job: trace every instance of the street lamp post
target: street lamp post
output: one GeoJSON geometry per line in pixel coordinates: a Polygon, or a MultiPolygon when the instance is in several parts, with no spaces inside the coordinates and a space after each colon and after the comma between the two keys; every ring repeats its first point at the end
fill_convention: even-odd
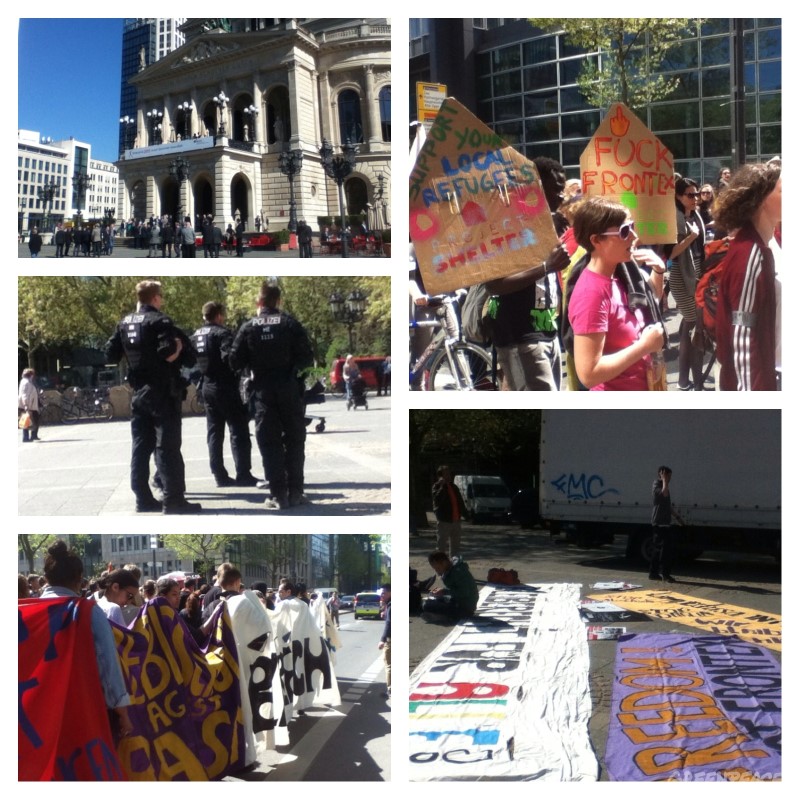
{"type": "Polygon", "coordinates": [[[130,133],[134,129],[136,124],[134,119],[127,115],[120,118],[120,124],[124,126],[123,141],[124,150],[130,149],[131,145],[132,145],[130,133]]]}
{"type": "Polygon", "coordinates": [[[147,117],[150,128],[150,143],[155,145],[163,143],[161,134],[162,128],[161,121],[164,115],[163,112],[159,111],[154,107],[152,110],[147,112],[147,117]]]}
{"type": "Polygon", "coordinates": [[[363,320],[367,304],[367,297],[358,289],[354,289],[345,300],[337,291],[329,297],[329,307],[335,321],[345,324],[348,329],[349,351],[353,353],[355,349],[353,332],[355,325],[363,320]]]}
{"type": "Polygon", "coordinates": [[[37,192],[39,200],[43,203],[44,209],[42,232],[46,232],[48,229],[49,218],[48,207],[52,208],[52,201],[58,186],[54,183],[45,183],[37,192]]]}
{"type": "Polygon", "coordinates": [[[343,187],[344,181],[354,168],[358,149],[347,140],[341,147],[342,154],[334,157],[333,148],[327,139],[323,139],[323,144],[319,149],[322,165],[326,175],[336,182],[338,189],[340,212],[342,223],[342,257],[347,259],[347,236],[343,187]]]}
{"type": "Polygon", "coordinates": [[[86,190],[91,187],[92,180],[88,174],[83,172],[77,172],[73,174],[72,182],[75,195],[75,206],[77,210],[77,215],[80,221],[81,215],[81,211],[85,198],[86,190]]]}
{"type": "MultiPolygon", "coordinates": [[[[257,123],[259,112],[258,108],[251,104],[250,106],[244,109],[244,113],[250,121],[250,141],[254,142],[258,140],[257,133],[257,123]]],[[[245,141],[249,140],[245,135],[245,141]]]]}
{"type": "Polygon", "coordinates": [[[289,206],[290,210],[288,230],[292,233],[296,233],[297,227],[296,202],[295,202],[293,185],[295,176],[301,171],[303,160],[303,151],[300,149],[294,149],[290,151],[286,150],[282,151],[279,156],[279,166],[282,173],[287,176],[289,180],[290,194],[289,206]]]}
{"type": "Polygon", "coordinates": [[[182,222],[183,194],[183,183],[189,179],[189,163],[181,155],[170,163],[169,168],[170,175],[178,182],[179,188],[178,221],[182,222]]]}
{"type": "Polygon", "coordinates": [[[217,106],[219,113],[218,133],[220,137],[226,136],[225,125],[225,113],[229,99],[221,90],[218,95],[214,96],[213,101],[217,106]]]}
{"type": "Polygon", "coordinates": [[[378,183],[378,191],[376,195],[376,217],[379,217],[378,210],[380,206],[380,226],[382,230],[388,224],[387,213],[387,202],[384,195],[384,185],[385,177],[383,173],[379,173],[377,177],[378,183]]]}
{"type": "Polygon", "coordinates": [[[185,140],[188,136],[191,129],[191,114],[194,109],[193,102],[186,101],[178,104],[178,110],[183,112],[183,119],[182,138],[185,140]]]}
{"type": "Polygon", "coordinates": [[[158,545],[158,540],[157,535],[150,535],[150,543],[152,551],[152,563],[153,573],[152,571],[153,580],[156,580],[156,573],[157,569],[156,562],[156,552],[158,545]]]}

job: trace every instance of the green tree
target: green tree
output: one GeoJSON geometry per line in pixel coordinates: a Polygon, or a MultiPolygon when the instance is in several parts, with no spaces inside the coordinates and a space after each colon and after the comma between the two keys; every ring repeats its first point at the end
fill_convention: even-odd
{"type": "Polygon", "coordinates": [[[192,559],[195,564],[195,568],[209,579],[213,576],[217,563],[227,548],[241,537],[231,534],[169,534],[163,536],[163,546],[174,550],[179,559],[192,559]]]}
{"type": "Polygon", "coordinates": [[[34,572],[34,561],[38,554],[55,542],[58,537],[51,534],[20,534],[18,537],[18,550],[23,553],[28,563],[28,573],[34,572]]]}
{"type": "Polygon", "coordinates": [[[567,42],[592,54],[600,50],[602,54],[599,64],[596,56],[590,55],[584,59],[578,79],[578,85],[587,101],[598,108],[608,108],[613,102],[620,102],[633,109],[642,109],[648,104],[668,97],[678,85],[678,78],[663,75],[664,63],[679,41],[695,32],[703,20],[684,18],[562,18],[532,18],[528,21],[535,27],[551,32],[564,31],[567,42]]]}

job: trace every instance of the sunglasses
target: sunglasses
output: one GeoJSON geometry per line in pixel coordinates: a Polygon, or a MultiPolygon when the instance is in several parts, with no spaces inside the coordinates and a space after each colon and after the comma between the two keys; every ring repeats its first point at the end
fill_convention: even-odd
{"type": "Polygon", "coordinates": [[[692,193],[693,192],[686,192],[684,196],[690,197],[694,199],[695,199],[700,196],[700,193],[696,192],[692,193]]]}
{"type": "Polygon", "coordinates": [[[633,221],[621,225],[618,231],[600,233],[599,236],[617,236],[622,240],[627,240],[632,233],[634,233],[635,223],[633,221]]]}
{"type": "Polygon", "coordinates": [[[701,195],[711,195],[712,193],[713,192],[709,190],[705,190],[700,192],[701,195]]]}

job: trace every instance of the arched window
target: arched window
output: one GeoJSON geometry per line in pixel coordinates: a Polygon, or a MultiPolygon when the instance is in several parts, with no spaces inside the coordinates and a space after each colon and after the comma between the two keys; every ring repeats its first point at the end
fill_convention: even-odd
{"type": "Polygon", "coordinates": [[[379,97],[379,105],[381,125],[382,139],[385,142],[391,142],[391,86],[385,86],[380,90],[379,97]]]}
{"type": "Polygon", "coordinates": [[[361,114],[360,99],[356,91],[349,89],[340,93],[338,99],[340,134],[340,143],[348,141],[354,144],[363,142],[363,134],[361,114]]]}
{"type": "Polygon", "coordinates": [[[270,91],[267,101],[267,137],[268,144],[275,144],[289,141],[292,135],[288,88],[281,86],[270,91]]]}

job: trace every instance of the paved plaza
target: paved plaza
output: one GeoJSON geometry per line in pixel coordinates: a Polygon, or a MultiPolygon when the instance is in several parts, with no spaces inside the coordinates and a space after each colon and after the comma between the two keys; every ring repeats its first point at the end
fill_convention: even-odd
{"type": "MultiPolygon", "coordinates": [[[[76,256],[69,255],[66,260],[77,265],[89,260],[101,262],[110,258],[118,259],[143,258],[148,258],[148,249],[136,249],[122,245],[114,248],[111,255],[101,256],[98,260],[92,257],[76,256]]],[[[242,259],[237,259],[234,252],[233,256],[222,252],[219,257],[218,261],[228,261],[232,264],[242,260],[256,258],[299,258],[299,250],[275,251],[258,249],[252,250],[247,249],[242,259]]],[[[44,245],[38,258],[55,259],[55,245],[44,245]]],[[[354,252],[350,250],[347,258],[384,258],[383,254],[369,254],[358,251],[354,252]]],[[[338,259],[342,258],[341,252],[320,254],[316,249],[312,258],[338,259]]],[[[18,244],[18,258],[30,259],[30,253],[27,244],[18,244]]],[[[202,247],[197,250],[196,258],[200,259],[204,258],[202,247]]]]}
{"type": "MultiPolygon", "coordinates": [[[[187,499],[203,504],[203,514],[235,515],[250,514],[282,516],[389,515],[391,492],[390,445],[391,398],[369,395],[369,408],[347,411],[344,398],[328,397],[325,403],[308,407],[308,415],[325,417],[325,431],[316,433],[317,419],[307,426],[305,480],[310,504],[279,512],[265,510],[265,489],[235,487],[217,488],[209,469],[205,416],[184,416],[182,452],[186,467],[187,499]]],[[[134,497],[129,486],[130,423],[126,420],[42,426],[40,443],[18,444],[18,495],[20,515],[60,515],[117,516],[134,514],[134,497]]],[[[262,477],[260,456],[253,436],[253,474],[262,477]]],[[[224,456],[229,472],[234,473],[227,435],[224,456]]],[[[141,518],[154,516],[140,513],[141,518]]]]}

